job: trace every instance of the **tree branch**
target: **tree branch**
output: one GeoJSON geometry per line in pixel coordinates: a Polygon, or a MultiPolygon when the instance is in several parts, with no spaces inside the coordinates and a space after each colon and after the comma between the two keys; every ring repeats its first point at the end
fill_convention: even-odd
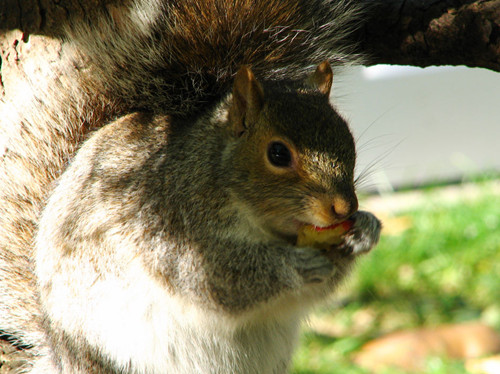
{"type": "Polygon", "coordinates": [[[423,67],[433,65],[466,65],[470,67],[481,67],[500,71],[500,0],[461,0],[377,0],[371,9],[365,24],[359,35],[361,49],[369,55],[368,66],[379,63],[415,65],[423,67]]]}
{"type": "Polygon", "coordinates": [[[49,36],[56,36],[60,35],[62,26],[68,22],[73,18],[91,18],[96,14],[96,10],[103,8],[110,4],[117,3],[123,4],[130,1],[108,0],[4,0],[0,0],[0,32],[5,31],[19,29],[26,35],[35,34],[49,36]]]}
{"type": "MultiPolygon", "coordinates": [[[[369,57],[366,65],[382,63],[391,64],[403,64],[420,66],[441,65],[466,65],[472,67],[481,67],[500,71],[500,0],[372,0],[365,22],[356,37],[359,42],[361,53],[366,53],[369,57]]],[[[3,31],[19,29],[25,41],[29,35],[59,36],[61,32],[61,27],[75,17],[91,19],[97,10],[118,2],[117,0],[2,0],[0,4],[0,35],[3,31]]],[[[366,0],[353,0],[367,4],[366,0]]]]}

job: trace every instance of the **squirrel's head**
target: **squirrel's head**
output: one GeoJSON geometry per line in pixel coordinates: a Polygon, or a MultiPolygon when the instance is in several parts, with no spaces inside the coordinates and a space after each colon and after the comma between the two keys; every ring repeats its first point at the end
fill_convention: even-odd
{"type": "Polygon", "coordinates": [[[228,118],[234,141],[229,155],[234,173],[231,179],[231,188],[238,201],[242,203],[261,227],[275,235],[292,240],[300,226],[307,224],[326,226],[345,220],[357,210],[358,204],[354,188],[355,147],[352,136],[345,121],[330,105],[329,100],[333,74],[329,62],[324,62],[318,66],[315,72],[303,83],[291,82],[282,84],[259,82],[248,67],[241,67],[235,78],[228,118]]]}

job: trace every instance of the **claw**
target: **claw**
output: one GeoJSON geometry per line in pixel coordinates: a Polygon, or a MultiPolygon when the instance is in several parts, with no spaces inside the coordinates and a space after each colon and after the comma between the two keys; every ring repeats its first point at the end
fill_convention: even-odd
{"type": "Polygon", "coordinates": [[[335,250],[339,253],[345,256],[356,255],[368,252],[376,245],[379,239],[381,228],[381,222],[372,214],[367,212],[359,211],[353,215],[354,225],[344,236],[341,244],[335,247],[335,250]]]}
{"type": "Polygon", "coordinates": [[[334,271],[334,264],[324,255],[324,251],[312,248],[304,248],[296,248],[296,269],[303,279],[305,283],[320,283],[324,281],[332,275],[334,271]]]}

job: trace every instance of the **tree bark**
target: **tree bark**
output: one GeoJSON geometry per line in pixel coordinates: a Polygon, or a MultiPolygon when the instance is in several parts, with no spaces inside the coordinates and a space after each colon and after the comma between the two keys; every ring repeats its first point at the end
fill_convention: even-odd
{"type": "Polygon", "coordinates": [[[500,0],[395,0],[376,0],[358,36],[362,52],[369,54],[367,65],[378,64],[396,64],[413,65],[423,67],[433,65],[465,65],[471,67],[482,67],[500,72],[500,0]]]}
{"type": "MultiPolygon", "coordinates": [[[[96,10],[113,2],[113,0],[87,0],[83,1],[73,0],[0,0],[0,100],[7,101],[21,90],[23,82],[43,80],[48,72],[43,68],[48,60],[52,64],[56,64],[61,60],[63,44],[57,37],[62,35],[62,27],[74,18],[92,17],[96,10]]],[[[0,157],[2,153],[2,142],[0,137],[0,157]]]]}
{"type": "MultiPolygon", "coordinates": [[[[92,18],[96,11],[107,6],[107,5],[120,2],[117,0],[13,0],[3,0],[0,3],[0,34],[2,31],[18,29],[25,35],[35,34],[49,36],[56,36],[61,34],[62,27],[65,23],[70,22],[72,18],[78,18],[85,17],[92,18]]],[[[121,1],[122,4],[131,1],[121,1]]]]}

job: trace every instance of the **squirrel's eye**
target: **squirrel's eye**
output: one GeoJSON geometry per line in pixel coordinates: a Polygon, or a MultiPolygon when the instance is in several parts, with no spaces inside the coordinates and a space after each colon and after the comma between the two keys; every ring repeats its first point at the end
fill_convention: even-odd
{"type": "Polygon", "coordinates": [[[272,142],[269,146],[267,156],[272,165],[279,167],[288,167],[291,165],[292,159],[291,153],[287,146],[280,142],[272,142]]]}

